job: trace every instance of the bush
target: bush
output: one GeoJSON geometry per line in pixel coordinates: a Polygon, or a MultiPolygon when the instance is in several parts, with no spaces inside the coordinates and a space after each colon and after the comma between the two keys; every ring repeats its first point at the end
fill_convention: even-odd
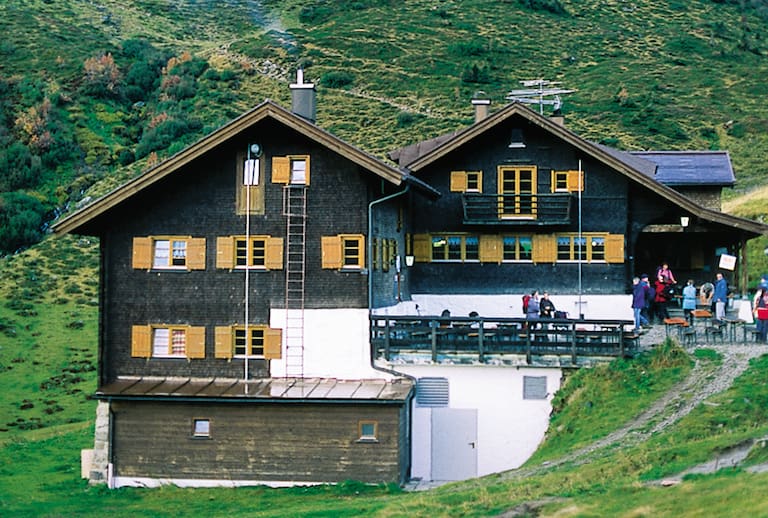
{"type": "Polygon", "coordinates": [[[538,11],[546,11],[555,14],[567,14],[567,11],[559,0],[518,0],[523,7],[538,11]]]}
{"type": "Polygon", "coordinates": [[[403,128],[412,125],[423,116],[409,112],[400,112],[397,117],[397,127],[403,128]]]}
{"type": "Polygon", "coordinates": [[[449,53],[462,57],[479,56],[487,52],[488,45],[486,41],[482,39],[477,38],[469,41],[462,41],[449,45],[448,49],[449,53]]]}
{"type": "Polygon", "coordinates": [[[0,194],[0,254],[8,254],[29,246],[40,240],[42,236],[42,229],[47,209],[40,200],[19,191],[0,194]]]}
{"type": "Polygon", "coordinates": [[[352,73],[344,71],[334,71],[324,74],[320,79],[320,84],[325,87],[332,88],[343,88],[353,83],[355,78],[352,73]]]}

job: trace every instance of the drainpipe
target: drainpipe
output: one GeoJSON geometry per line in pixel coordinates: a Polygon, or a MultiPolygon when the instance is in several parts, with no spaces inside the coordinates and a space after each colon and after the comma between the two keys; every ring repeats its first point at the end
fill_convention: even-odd
{"type": "Polygon", "coordinates": [[[372,222],[373,206],[380,203],[384,202],[405,194],[409,191],[411,185],[406,185],[403,190],[370,202],[368,208],[368,228],[367,251],[368,284],[368,301],[369,319],[372,311],[373,289],[372,277],[373,273],[372,266],[372,251],[373,247],[372,230],[373,225],[372,222]]]}
{"type": "MultiPolygon", "coordinates": [[[[367,251],[368,285],[368,300],[369,330],[370,328],[370,321],[372,314],[373,290],[373,276],[372,259],[373,239],[372,235],[373,229],[373,206],[385,202],[407,193],[411,187],[408,183],[403,190],[373,201],[369,203],[368,210],[368,228],[367,251]]],[[[376,370],[400,377],[405,377],[411,379],[415,387],[416,380],[413,376],[393,370],[378,366],[374,363],[374,353],[372,344],[370,344],[369,354],[371,367],[376,370]]],[[[370,341],[370,332],[369,334],[369,343],[370,341]]]]}

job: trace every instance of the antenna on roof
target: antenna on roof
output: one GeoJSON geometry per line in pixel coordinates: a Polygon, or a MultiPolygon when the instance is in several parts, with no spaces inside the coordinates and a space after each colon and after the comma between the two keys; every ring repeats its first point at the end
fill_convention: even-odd
{"type": "Polygon", "coordinates": [[[537,79],[533,80],[523,80],[519,81],[525,89],[512,90],[507,94],[506,99],[527,104],[538,104],[540,113],[543,115],[543,105],[549,105],[553,106],[553,111],[557,113],[563,104],[560,95],[570,94],[576,91],[574,90],[557,87],[561,83],[542,79],[537,79]],[[550,99],[544,97],[555,97],[550,99]]]}

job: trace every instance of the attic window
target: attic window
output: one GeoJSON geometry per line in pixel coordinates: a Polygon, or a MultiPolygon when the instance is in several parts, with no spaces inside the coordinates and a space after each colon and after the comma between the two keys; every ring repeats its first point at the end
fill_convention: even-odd
{"type": "Polygon", "coordinates": [[[290,184],[307,184],[307,175],[308,169],[307,164],[307,160],[303,159],[291,159],[291,169],[290,184]]]}
{"type": "Polygon", "coordinates": [[[511,130],[510,141],[508,147],[512,149],[521,149],[526,147],[524,139],[523,131],[519,128],[514,128],[511,130]]]}

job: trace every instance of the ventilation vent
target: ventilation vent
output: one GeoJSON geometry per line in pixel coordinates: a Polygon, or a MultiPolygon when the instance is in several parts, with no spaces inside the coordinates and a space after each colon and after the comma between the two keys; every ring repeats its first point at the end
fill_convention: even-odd
{"type": "Polygon", "coordinates": [[[416,387],[416,401],[418,406],[427,407],[447,407],[449,400],[449,384],[447,378],[437,377],[426,377],[424,378],[419,378],[416,387]]]}
{"type": "Polygon", "coordinates": [[[546,399],[547,395],[547,378],[544,376],[540,377],[528,376],[523,376],[523,399],[530,400],[546,399]]]}

